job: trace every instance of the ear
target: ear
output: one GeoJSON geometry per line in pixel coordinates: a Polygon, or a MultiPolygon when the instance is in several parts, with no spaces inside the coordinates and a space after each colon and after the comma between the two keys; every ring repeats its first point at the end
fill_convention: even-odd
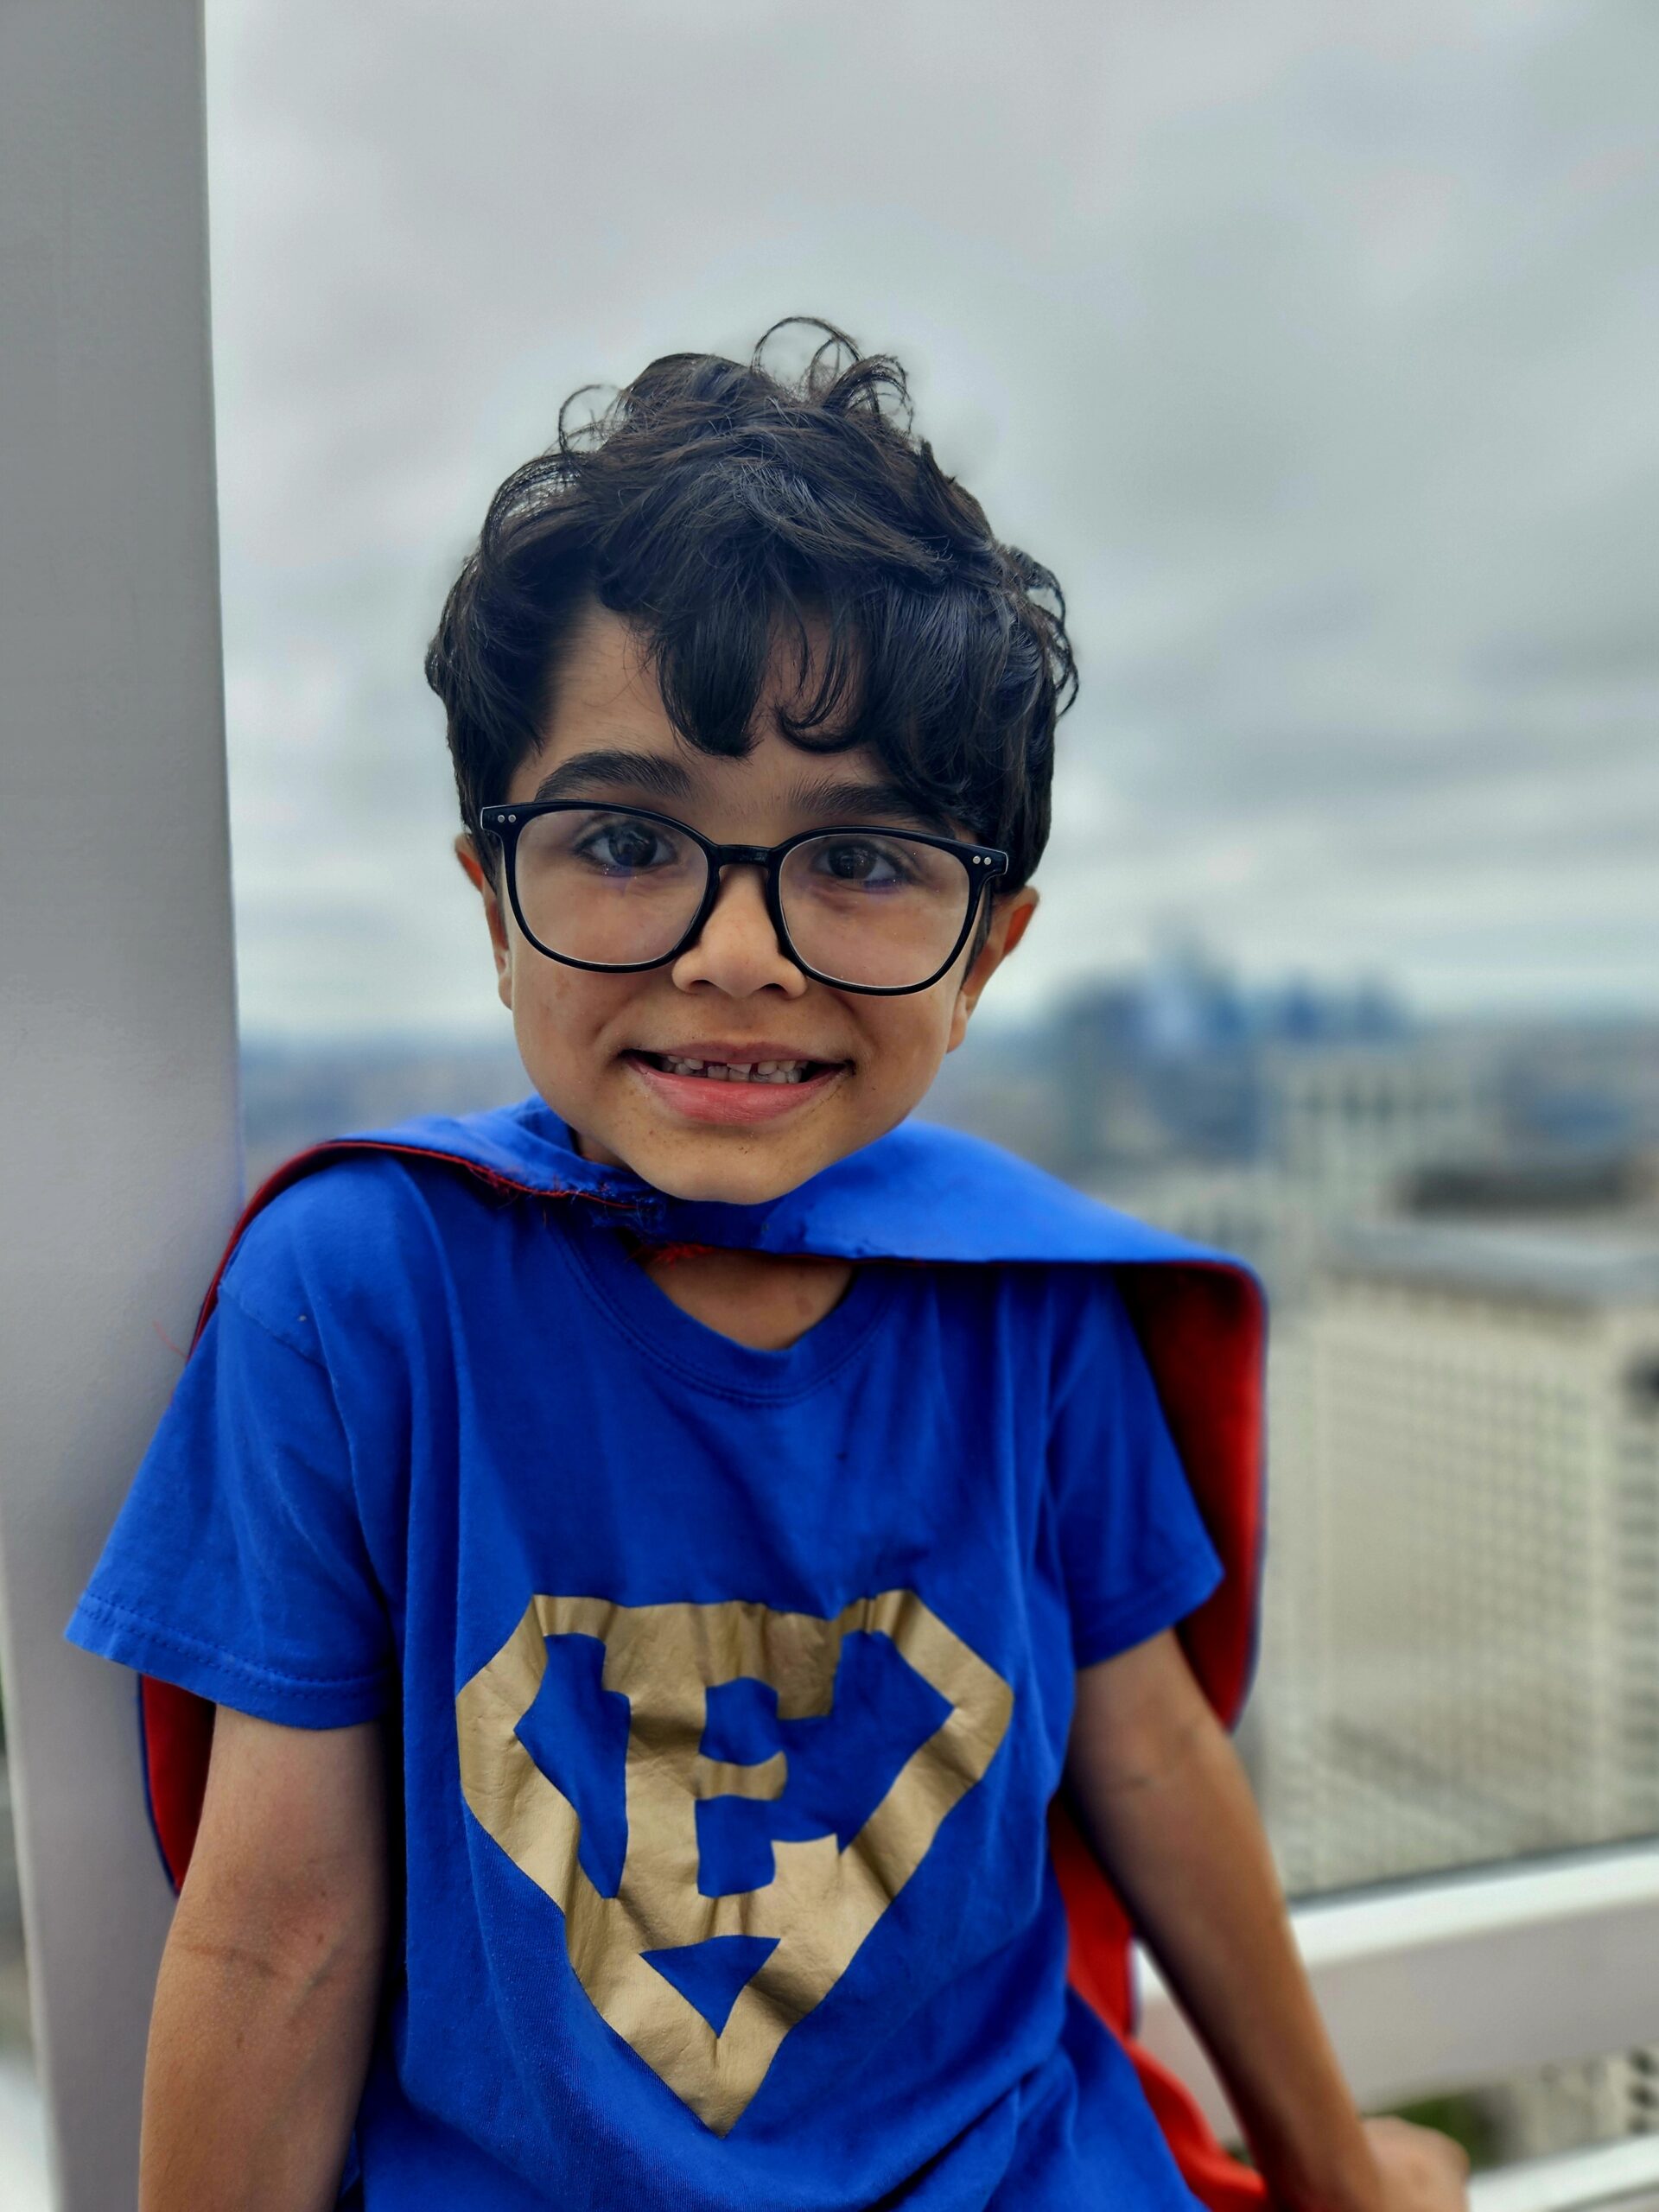
{"type": "Polygon", "coordinates": [[[947,1051],[955,1050],[964,1039],[970,1017],[987,983],[1005,958],[1014,950],[1028,926],[1039,902],[1039,893],[1029,884],[995,899],[985,941],[964,972],[952,1010],[947,1051]]]}
{"type": "Polygon", "coordinates": [[[471,833],[463,830],[455,838],[454,850],[465,875],[482,897],[498,974],[498,994],[505,1007],[512,1007],[512,955],[499,894],[492,875],[481,861],[471,833]]]}

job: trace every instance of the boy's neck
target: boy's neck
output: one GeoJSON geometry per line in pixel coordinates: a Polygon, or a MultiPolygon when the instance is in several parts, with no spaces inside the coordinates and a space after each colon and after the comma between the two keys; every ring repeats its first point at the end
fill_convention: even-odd
{"type": "Polygon", "coordinates": [[[718,1248],[683,1246],[636,1255],[654,1282],[676,1306],[708,1327],[753,1349],[783,1350],[797,1341],[837,1306],[851,1283],[855,1263],[843,1259],[813,1255],[784,1255],[718,1248]]]}

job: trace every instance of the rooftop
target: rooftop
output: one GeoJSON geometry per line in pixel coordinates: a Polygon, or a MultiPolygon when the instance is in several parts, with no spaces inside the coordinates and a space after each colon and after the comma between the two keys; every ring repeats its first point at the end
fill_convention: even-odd
{"type": "Polygon", "coordinates": [[[1347,1226],[1334,1235],[1326,1250],[1336,1274],[1416,1282],[1477,1293],[1585,1306],[1659,1305],[1659,1224],[1630,1216],[1496,1223],[1490,1219],[1382,1222],[1347,1226]]]}

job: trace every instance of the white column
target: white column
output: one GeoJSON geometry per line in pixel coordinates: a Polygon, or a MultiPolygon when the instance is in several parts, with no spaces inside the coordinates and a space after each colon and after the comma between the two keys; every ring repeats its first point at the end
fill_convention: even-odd
{"type": "Polygon", "coordinates": [[[133,2204],[143,2031],[171,1898],[143,1810],[133,1677],[63,1643],[60,1632],[175,1378],[195,1309],[240,1190],[207,302],[201,28],[198,0],[4,0],[0,8],[0,1633],[38,2050],[62,2212],[109,2212],[133,2204]]]}

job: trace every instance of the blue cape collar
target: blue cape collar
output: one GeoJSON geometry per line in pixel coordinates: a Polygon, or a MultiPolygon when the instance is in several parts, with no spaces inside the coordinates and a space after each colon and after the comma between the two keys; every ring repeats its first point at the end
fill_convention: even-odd
{"type": "Polygon", "coordinates": [[[337,1139],[342,1146],[370,1145],[424,1152],[472,1167],[487,1179],[543,1195],[592,1199],[596,1215],[652,1238],[780,1253],[807,1252],[849,1258],[976,1262],[1183,1262],[1224,1266],[1249,1274],[1240,1261],[1150,1227],[1101,1204],[995,1145],[940,1126],[911,1119],[773,1200],[750,1205],[671,1198],[626,1168],[596,1166],[576,1153],[568,1125],[534,1093],[512,1105],[462,1116],[425,1116],[337,1139]]]}

